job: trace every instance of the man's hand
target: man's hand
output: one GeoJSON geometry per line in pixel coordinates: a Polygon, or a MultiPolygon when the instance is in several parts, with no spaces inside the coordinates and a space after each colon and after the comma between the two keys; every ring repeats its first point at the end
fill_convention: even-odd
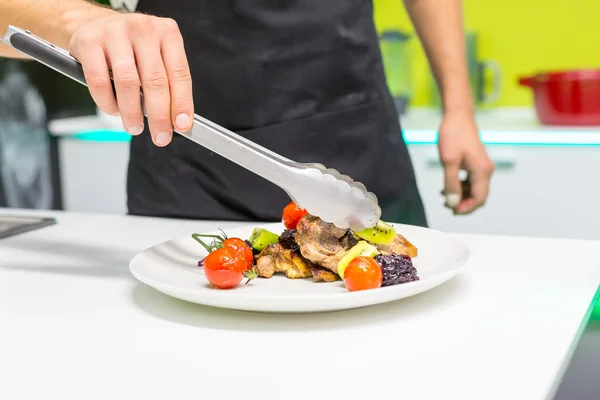
{"type": "Polygon", "coordinates": [[[144,94],[144,101],[150,130],[154,143],[159,146],[165,146],[170,142],[174,125],[179,130],[186,131],[191,127],[194,112],[192,94],[192,82],[182,37],[176,22],[171,19],[154,17],[142,14],[123,14],[105,9],[77,27],[71,38],[69,48],[71,54],[81,62],[89,89],[93,99],[101,110],[108,114],[121,116],[126,131],[132,135],[141,134],[144,128],[144,122],[140,98],[140,86],[144,94]],[[109,69],[112,70],[116,94],[115,98],[109,76],[109,69]]]}
{"type": "Polygon", "coordinates": [[[488,196],[490,180],[494,170],[494,164],[489,157],[484,146],[479,137],[479,132],[473,117],[471,113],[445,113],[439,132],[439,139],[438,143],[440,156],[444,169],[444,182],[445,186],[442,194],[446,196],[446,206],[453,209],[455,214],[468,214],[484,204],[488,196]],[[467,171],[467,181],[464,187],[468,189],[468,193],[463,193],[463,185],[460,180],[459,173],[462,168],[467,171]]]}
{"type": "MultiPolygon", "coordinates": [[[[125,129],[132,135],[140,134],[145,128],[140,98],[140,86],[144,94],[144,100],[150,131],[155,144],[163,146],[170,142],[174,125],[180,131],[188,131],[193,122],[192,82],[182,37],[177,24],[172,19],[155,17],[142,14],[124,14],[85,0],[41,1],[37,0],[0,0],[0,35],[11,24],[29,30],[36,35],[69,50],[73,56],[81,62],[89,89],[94,100],[101,110],[112,115],[121,115],[125,129]],[[109,78],[109,68],[112,72],[115,84],[116,99],[109,78]]],[[[0,56],[16,57],[15,53],[0,44],[0,56]]]]}
{"type": "Polygon", "coordinates": [[[469,83],[462,15],[462,0],[403,0],[423,45],[438,84],[441,93],[444,111],[444,116],[439,132],[439,146],[440,156],[445,172],[445,187],[442,193],[446,195],[446,205],[454,210],[455,214],[469,213],[484,204],[488,194],[490,179],[494,169],[494,165],[487,155],[485,148],[479,138],[478,130],[474,120],[473,104],[469,83]],[[463,184],[460,180],[459,173],[462,168],[468,172],[468,179],[463,184]]]}

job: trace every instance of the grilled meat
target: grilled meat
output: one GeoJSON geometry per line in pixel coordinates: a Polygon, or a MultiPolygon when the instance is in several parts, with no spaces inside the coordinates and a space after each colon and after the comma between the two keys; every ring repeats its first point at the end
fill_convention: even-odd
{"type": "Polygon", "coordinates": [[[313,266],[310,267],[312,274],[316,283],[321,281],[326,282],[332,282],[336,281],[340,278],[339,275],[323,268],[316,266],[315,267],[312,263],[313,266]]]}
{"type": "Polygon", "coordinates": [[[333,282],[339,279],[338,275],[330,271],[320,267],[312,263],[293,250],[286,249],[280,244],[273,244],[264,249],[256,258],[256,263],[258,275],[265,278],[270,278],[275,274],[279,272],[285,273],[287,277],[292,279],[313,277],[315,281],[333,282]]]}
{"type": "Polygon", "coordinates": [[[355,246],[361,240],[352,230],[348,229],[340,240],[343,246],[349,248],[351,248],[355,246]]]}
{"type": "MultiPolygon", "coordinates": [[[[357,244],[360,239],[353,231],[338,228],[334,225],[323,221],[319,218],[311,215],[307,215],[298,222],[295,238],[297,244],[299,245],[302,256],[312,263],[331,271],[337,276],[337,264],[350,248],[357,244]]],[[[392,243],[385,245],[375,245],[382,254],[389,254],[394,253],[407,255],[412,258],[418,255],[418,249],[402,235],[397,234],[392,243]]]]}
{"type": "Polygon", "coordinates": [[[392,243],[385,245],[376,245],[379,252],[383,254],[388,254],[395,253],[400,255],[404,254],[412,258],[417,257],[418,253],[418,249],[401,234],[397,234],[394,239],[392,243]]]}
{"type": "Polygon", "coordinates": [[[260,277],[270,278],[276,273],[281,272],[285,273],[287,277],[292,279],[303,278],[307,278],[313,276],[311,269],[298,254],[288,249],[284,249],[279,243],[267,246],[256,258],[257,271],[260,277]]]}
{"type": "Polygon", "coordinates": [[[303,217],[297,224],[295,239],[300,248],[301,255],[313,263],[314,263],[337,274],[337,265],[339,261],[347,251],[351,248],[349,240],[344,240],[348,230],[341,229],[330,223],[325,222],[319,218],[309,214],[303,217]]]}

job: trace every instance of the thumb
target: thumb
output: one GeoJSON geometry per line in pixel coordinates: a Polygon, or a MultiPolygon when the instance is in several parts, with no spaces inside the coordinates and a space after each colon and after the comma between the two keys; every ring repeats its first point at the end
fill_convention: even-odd
{"type": "Polygon", "coordinates": [[[457,207],[460,202],[462,198],[462,186],[459,178],[460,166],[460,162],[456,161],[449,161],[444,163],[444,175],[445,185],[443,193],[446,199],[446,206],[453,209],[457,207]]]}

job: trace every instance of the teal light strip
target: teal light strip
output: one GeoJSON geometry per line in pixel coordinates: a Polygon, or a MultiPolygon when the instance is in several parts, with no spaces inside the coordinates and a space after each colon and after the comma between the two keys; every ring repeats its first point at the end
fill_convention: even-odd
{"type": "Polygon", "coordinates": [[[590,319],[596,321],[600,321],[600,285],[599,287],[595,297],[595,305],[593,308],[592,313],[590,319]]]}
{"type": "MultiPolygon", "coordinates": [[[[596,132],[592,131],[518,131],[482,131],[481,136],[484,143],[490,145],[536,146],[580,146],[578,147],[600,146],[600,131],[596,132]]],[[[73,136],[77,140],[100,142],[129,142],[131,139],[130,135],[123,131],[101,130],[82,132],[73,136]]],[[[429,145],[437,143],[438,135],[435,130],[404,130],[403,135],[405,142],[410,145],[429,145]]]]}
{"type": "Polygon", "coordinates": [[[73,136],[76,140],[99,142],[127,142],[131,141],[131,135],[130,135],[124,131],[99,130],[97,131],[87,131],[79,133],[73,136]]]}

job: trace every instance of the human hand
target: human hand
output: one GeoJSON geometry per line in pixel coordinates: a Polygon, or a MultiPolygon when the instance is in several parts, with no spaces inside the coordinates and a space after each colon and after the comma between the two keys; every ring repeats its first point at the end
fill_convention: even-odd
{"type": "Polygon", "coordinates": [[[444,116],[440,127],[438,144],[441,161],[445,171],[444,188],[442,194],[446,196],[446,207],[453,209],[455,214],[468,214],[484,204],[488,196],[490,179],[494,171],[494,164],[489,157],[484,146],[479,137],[479,132],[472,114],[467,113],[447,112],[444,116]],[[460,182],[459,173],[461,169],[467,170],[467,182],[460,182]]]}
{"type": "Polygon", "coordinates": [[[177,24],[174,20],[141,14],[126,14],[94,6],[94,11],[88,19],[77,27],[71,38],[69,48],[71,53],[82,65],[88,87],[94,101],[103,112],[115,116],[120,115],[125,129],[130,135],[137,135],[143,132],[144,122],[140,94],[140,86],[144,96],[144,102],[149,126],[153,141],[158,146],[165,146],[171,141],[173,128],[185,132],[192,126],[194,113],[192,93],[192,82],[182,37],[177,24]],[[109,68],[114,80],[114,92],[110,80],[109,68]]]}

